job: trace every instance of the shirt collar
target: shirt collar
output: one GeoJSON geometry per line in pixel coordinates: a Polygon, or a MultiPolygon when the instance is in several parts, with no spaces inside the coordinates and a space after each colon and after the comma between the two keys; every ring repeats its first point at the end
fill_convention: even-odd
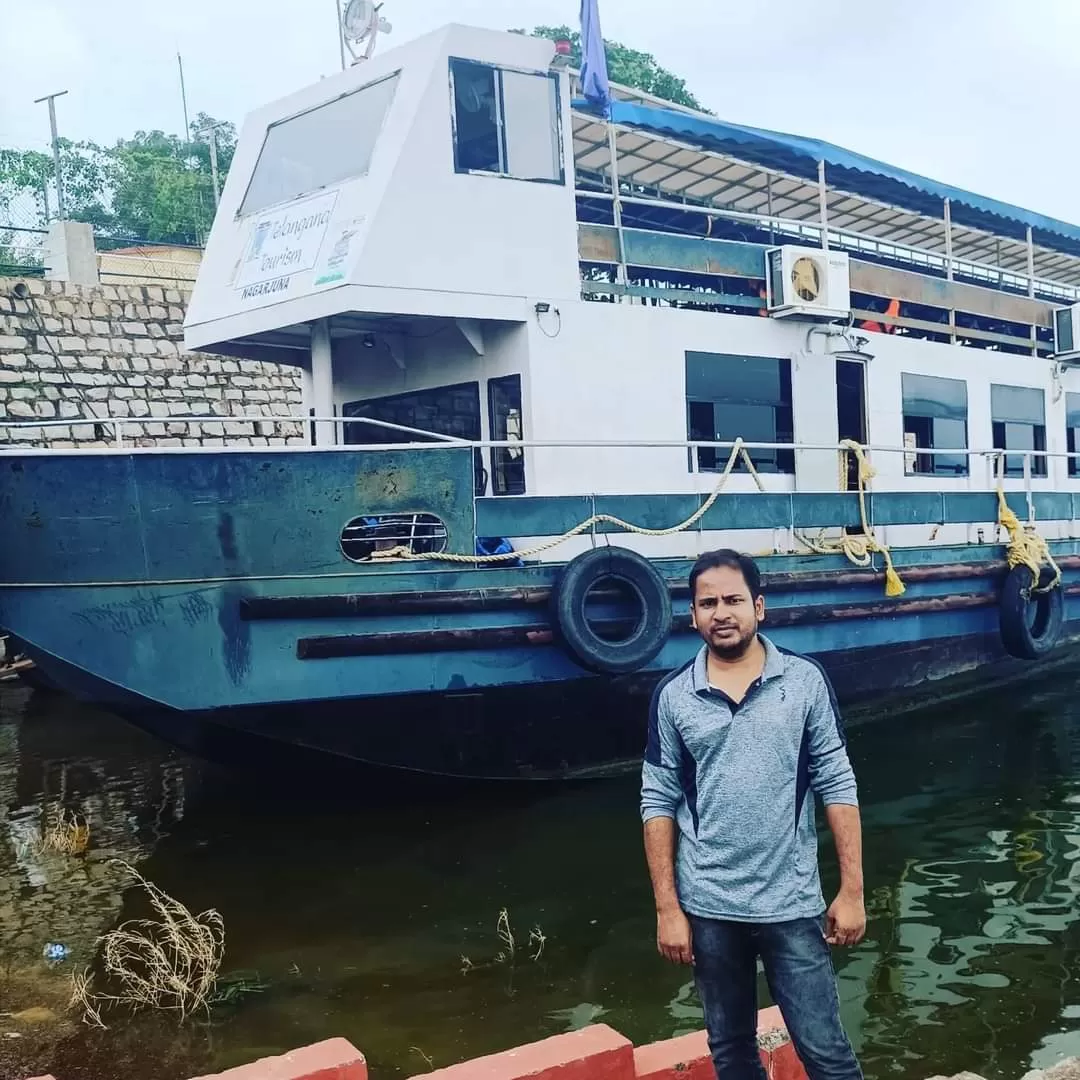
{"type": "MultiPolygon", "coordinates": [[[[764,635],[759,633],[759,638],[765,650],[765,661],[761,678],[762,682],[781,676],[785,667],[783,655],[777,647],[764,635]]],[[[707,669],[708,647],[703,644],[696,657],[693,669],[693,688],[695,693],[699,694],[708,693],[710,689],[707,669]]]]}

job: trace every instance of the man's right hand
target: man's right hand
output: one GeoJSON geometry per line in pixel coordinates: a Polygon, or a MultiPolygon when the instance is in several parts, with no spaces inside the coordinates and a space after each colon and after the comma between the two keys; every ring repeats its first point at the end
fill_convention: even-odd
{"type": "Polygon", "coordinates": [[[682,909],[677,907],[669,910],[657,911],[657,945],[659,953],[672,963],[687,965],[693,963],[692,939],[690,923],[682,909]]]}

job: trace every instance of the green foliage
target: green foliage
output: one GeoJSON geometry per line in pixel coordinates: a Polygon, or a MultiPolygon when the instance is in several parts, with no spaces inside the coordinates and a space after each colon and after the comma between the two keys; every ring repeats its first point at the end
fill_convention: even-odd
{"type": "MultiPolygon", "coordinates": [[[[100,236],[189,243],[203,242],[215,216],[208,131],[217,129],[219,182],[223,184],[236,148],[236,127],[199,113],[192,125],[191,138],[184,139],[158,131],[140,132],[107,148],[91,142],[60,141],[60,155],[67,216],[93,224],[100,236]]],[[[51,155],[38,152],[0,149],[0,211],[7,210],[20,195],[36,207],[39,226],[46,223],[46,190],[55,213],[54,163],[51,155]]]]}
{"type": "MultiPolygon", "coordinates": [[[[609,77],[612,82],[644,91],[667,101],[708,112],[687,88],[685,80],[660,66],[653,55],[629,47],[617,42],[604,39],[609,77]]],[[[582,57],[580,33],[565,26],[538,26],[531,31],[532,36],[553,40],[568,39],[571,44],[571,56],[574,66],[580,68],[582,57]]],[[[526,32],[516,29],[517,34],[526,32]]]]}

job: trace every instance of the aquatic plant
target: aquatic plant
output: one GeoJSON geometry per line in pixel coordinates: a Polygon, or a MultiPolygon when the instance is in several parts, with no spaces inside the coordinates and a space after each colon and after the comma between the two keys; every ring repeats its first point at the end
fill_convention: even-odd
{"type": "MultiPolygon", "coordinates": [[[[460,957],[462,976],[480,968],[498,965],[506,965],[512,968],[516,966],[518,951],[517,940],[512,928],[508,908],[502,908],[499,913],[496,926],[496,935],[502,947],[488,963],[475,964],[466,954],[460,957]]],[[[528,940],[528,954],[533,963],[540,960],[548,939],[540,926],[536,924],[530,932],[528,940]]]]}
{"type": "Polygon", "coordinates": [[[85,1023],[105,1027],[101,1014],[103,1007],[123,1006],[135,1011],[146,1008],[178,1012],[181,1022],[197,1011],[209,1008],[216,991],[224,949],[225,936],[222,916],[213,908],[194,916],[186,907],[121,860],[112,861],[144,891],[156,917],[129,920],[100,938],[100,962],[109,990],[94,992],[88,971],[73,974],[71,1006],[82,1009],[85,1023]]]}
{"type": "Polygon", "coordinates": [[[69,856],[83,855],[89,846],[90,832],[89,824],[73,811],[53,805],[46,808],[43,814],[39,838],[33,846],[37,854],[54,853],[69,856]]]}

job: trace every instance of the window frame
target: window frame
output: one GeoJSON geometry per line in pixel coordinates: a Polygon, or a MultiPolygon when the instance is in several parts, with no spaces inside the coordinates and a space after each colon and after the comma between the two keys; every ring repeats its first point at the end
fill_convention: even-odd
{"type": "MultiPolygon", "coordinates": [[[[504,376],[489,378],[487,382],[488,417],[490,437],[492,441],[508,441],[504,436],[501,440],[497,432],[497,424],[495,394],[503,386],[516,383],[519,418],[521,425],[521,441],[525,439],[522,377],[519,373],[504,376]]],[[[527,494],[526,453],[525,447],[521,449],[520,465],[521,470],[520,490],[508,489],[500,490],[500,469],[505,466],[505,462],[500,461],[500,455],[508,455],[508,448],[490,447],[490,482],[492,496],[502,497],[527,494]]]]}
{"type": "MultiPolygon", "coordinates": [[[[1046,392],[1044,388],[1009,384],[991,383],[991,416],[993,449],[1005,452],[1003,474],[1007,478],[1024,478],[1023,462],[1025,452],[1047,451],[1046,392]],[[1042,405],[1042,424],[1036,424],[1026,419],[1020,420],[1003,418],[999,419],[993,405],[994,391],[996,387],[1013,390],[1021,390],[1039,393],[1042,405]],[[1007,431],[1009,425],[1022,425],[1031,428],[1032,448],[1011,448],[1007,445],[1008,439],[1007,431]],[[1017,464],[1010,463],[1010,458],[1015,459],[1017,464]]],[[[1036,478],[1048,477],[1048,459],[1041,454],[1031,457],[1031,477],[1036,478]]]]}
{"type": "Polygon", "coordinates": [[[285,206],[297,201],[368,176],[389,116],[396,100],[402,69],[399,68],[363,86],[344,92],[317,104],[276,120],[267,125],[259,151],[235,215],[237,221],[264,213],[275,208],[285,206]],[[255,208],[248,208],[247,203],[272,132],[298,119],[367,91],[390,80],[395,80],[395,85],[383,114],[364,170],[340,179],[309,188],[286,198],[262,204],[255,208]]]}
{"type": "MultiPolygon", "coordinates": [[[[749,451],[755,469],[760,473],[795,476],[794,402],[791,358],[742,354],[708,352],[704,350],[684,350],[684,389],[686,405],[686,428],[688,441],[696,441],[693,435],[692,410],[706,406],[710,409],[712,437],[699,441],[729,441],[716,438],[716,406],[771,408],[774,414],[774,427],[777,431],[776,444],[788,445],[781,438],[776,414],[783,410],[790,422],[790,448],[771,451],[749,451]],[[691,356],[709,356],[722,363],[728,360],[776,363],[781,397],[779,402],[730,397],[718,398],[691,393],[688,376],[691,356]]],[[[697,472],[719,472],[727,462],[720,460],[724,453],[715,448],[699,447],[697,451],[697,472]]],[[[693,450],[687,454],[689,472],[694,472],[693,450]]]]}
{"type": "MultiPolygon", "coordinates": [[[[916,448],[934,450],[934,424],[938,419],[963,424],[963,444],[954,449],[970,450],[970,406],[967,380],[915,372],[901,372],[901,407],[904,437],[911,433],[908,427],[915,427],[908,421],[918,421],[920,426],[929,424],[929,442],[925,447],[916,438],[916,448]],[[908,398],[905,383],[909,376],[917,379],[956,384],[963,388],[964,404],[964,416],[961,421],[958,416],[936,415],[930,412],[910,412],[908,406],[908,398]]],[[[905,459],[905,476],[966,477],[970,475],[970,457],[965,456],[962,468],[938,468],[938,454],[919,454],[914,455],[914,467],[910,467],[905,459]]],[[[946,411],[949,406],[942,406],[942,412],[946,411]]],[[[946,454],[941,457],[956,456],[946,454]]]]}
{"type": "Polygon", "coordinates": [[[566,161],[562,103],[562,82],[558,72],[533,70],[504,65],[496,65],[461,56],[449,56],[448,69],[450,100],[451,148],[454,170],[457,175],[479,176],[533,183],[566,186],[566,161]],[[555,136],[558,155],[558,176],[550,178],[517,176],[509,171],[504,94],[502,72],[547,79],[554,87],[555,136]],[[501,170],[497,171],[462,167],[459,162],[457,98],[455,80],[455,64],[467,64],[490,70],[495,74],[495,93],[496,119],[501,170]]]}

